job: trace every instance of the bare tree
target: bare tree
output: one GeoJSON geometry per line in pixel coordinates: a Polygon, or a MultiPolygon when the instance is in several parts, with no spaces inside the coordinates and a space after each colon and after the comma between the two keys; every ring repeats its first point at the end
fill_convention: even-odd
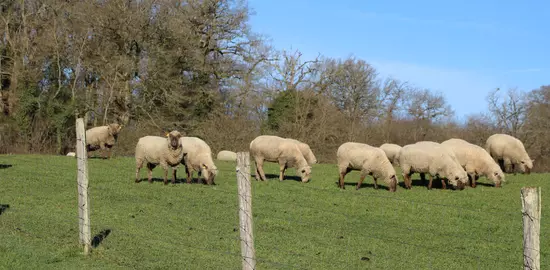
{"type": "Polygon", "coordinates": [[[514,136],[522,136],[521,132],[526,116],[527,109],[526,100],[526,94],[519,92],[517,88],[512,88],[504,93],[498,88],[489,93],[487,97],[488,104],[488,108],[491,113],[493,118],[500,130],[500,132],[504,132],[514,136]]]}

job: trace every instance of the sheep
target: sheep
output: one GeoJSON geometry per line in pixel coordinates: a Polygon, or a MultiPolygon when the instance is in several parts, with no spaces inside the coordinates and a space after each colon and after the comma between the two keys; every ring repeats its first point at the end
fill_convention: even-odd
{"type": "Polygon", "coordinates": [[[91,152],[101,149],[104,154],[103,158],[107,158],[105,154],[106,149],[108,153],[108,158],[112,157],[111,156],[111,149],[117,141],[122,125],[113,123],[108,125],[96,127],[86,130],[86,146],[89,156],[91,152]]]}
{"type": "Polygon", "coordinates": [[[521,172],[529,175],[533,167],[534,160],[531,160],[522,142],[518,139],[512,136],[505,134],[493,134],[487,139],[485,147],[486,150],[499,165],[504,172],[508,173],[515,172],[517,166],[521,172]]]}
{"type": "MultiPolygon", "coordinates": [[[[398,161],[402,170],[405,182],[405,187],[411,190],[412,182],[410,177],[414,172],[430,174],[428,189],[431,189],[433,177],[447,178],[450,184],[462,190],[468,178],[465,171],[451,156],[449,150],[436,143],[419,143],[403,146],[398,155],[398,161]]],[[[441,179],[443,189],[446,189],[445,179],[441,179]]]]}
{"type": "Polygon", "coordinates": [[[71,157],[76,157],[76,153],[74,152],[69,152],[65,155],[71,157]]]}
{"type": "Polygon", "coordinates": [[[383,143],[379,148],[383,150],[385,153],[390,162],[394,165],[398,166],[396,157],[401,148],[402,147],[396,144],[387,143],[383,143]]]}
{"type": "Polygon", "coordinates": [[[217,155],[217,160],[232,161],[236,161],[237,157],[236,153],[231,151],[225,150],[221,150],[217,155]]]}
{"type": "Polygon", "coordinates": [[[378,189],[377,180],[378,178],[382,178],[386,184],[389,184],[389,191],[392,192],[396,191],[397,182],[396,173],[394,168],[387,157],[385,153],[382,149],[361,143],[351,142],[346,142],[339,147],[337,151],[337,160],[339,171],[339,186],[341,189],[345,189],[344,182],[344,178],[346,174],[353,170],[357,170],[361,171],[360,179],[356,187],[356,191],[360,188],[362,183],[367,175],[372,175],[374,182],[374,188],[378,189]]]}
{"type": "Polygon", "coordinates": [[[302,182],[308,182],[311,174],[311,168],[304,157],[297,144],[289,140],[277,136],[265,135],[260,135],[250,142],[250,155],[254,158],[256,167],[256,180],[266,181],[265,174],[263,170],[263,162],[266,161],[279,163],[280,171],[279,180],[283,182],[285,170],[289,167],[294,167],[300,174],[302,182]]]}
{"type": "Polygon", "coordinates": [[[291,138],[285,138],[297,144],[301,152],[306,160],[310,166],[317,163],[317,160],[315,156],[310,148],[308,144],[302,142],[291,138]]]}
{"type": "Polygon", "coordinates": [[[183,136],[176,129],[167,134],[165,138],[158,136],[144,136],[139,139],[135,149],[136,169],[136,183],[140,182],[139,179],[139,172],[145,162],[147,163],[148,173],[148,179],[149,183],[152,183],[152,170],[159,164],[164,170],[164,185],[168,184],[167,177],[168,167],[172,167],[173,175],[172,180],[172,184],[175,184],[177,167],[181,162],[184,157],[184,153],[182,145],[179,139],[183,136]]]}
{"type": "Polygon", "coordinates": [[[195,137],[181,137],[180,140],[185,156],[182,161],[185,166],[186,171],[187,175],[187,184],[192,182],[193,171],[197,171],[199,175],[199,183],[202,181],[200,177],[202,175],[208,185],[215,184],[214,179],[217,174],[217,168],[214,163],[212,157],[212,153],[211,149],[206,142],[199,138],[195,137]]]}
{"type": "Polygon", "coordinates": [[[471,181],[471,187],[475,188],[477,179],[481,176],[485,176],[495,183],[495,187],[501,187],[501,182],[505,181],[504,173],[498,165],[484,148],[461,139],[454,138],[443,142],[441,144],[451,149],[455,154],[458,159],[460,164],[466,171],[468,175],[469,181],[471,181]]]}

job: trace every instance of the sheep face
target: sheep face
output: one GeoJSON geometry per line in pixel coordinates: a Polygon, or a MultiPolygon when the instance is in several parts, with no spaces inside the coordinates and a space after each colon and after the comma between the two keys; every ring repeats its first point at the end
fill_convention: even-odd
{"type": "Polygon", "coordinates": [[[495,183],[495,187],[501,187],[501,184],[504,180],[504,175],[503,173],[496,170],[489,174],[487,178],[495,183]]]}
{"type": "Polygon", "coordinates": [[[214,179],[217,174],[217,168],[214,166],[210,167],[205,164],[202,164],[201,167],[201,173],[202,175],[205,179],[207,183],[208,184],[210,185],[214,183],[214,179]]]}
{"type": "Polygon", "coordinates": [[[523,159],[522,161],[521,159],[519,166],[520,164],[520,169],[523,173],[528,174],[530,174],[531,170],[533,166],[533,160],[529,159],[523,159]]]}
{"type": "Polygon", "coordinates": [[[108,125],[109,133],[109,134],[113,136],[117,135],[120,131],[122,127],[123,126],[115,123],[111,124],[108,125]]]}
{"type": "Polygon", "coordinates": [[[397,179],[396,175],[392,175],[390,178],[389,183],[389,191],[391,192],[395,192],[396,190],[398,180],[397,179]]]}
{"type": "Polygon", "coordinates": [[[174,130],[167,134],[167,139],[168,137],[170,147],[173,149],[177,149],[181,147],[180,139],[182,136],[180,132],[174,130]]]}
{"type": "Polygon", "coordinates": [[[461,190],[463,190],[465,186],[465,183],[467,183],[468,179],[467,173],[465,171],[461,170],[462,171],[455,171],[451,172],[447,178],[450,184],[455,188],[461,190]]]}
{"type": "Polygon", "coordinates": [[[310,176],[311,172],[311,167],[309,166],[301,168],[299,170],[301,178],[304,183],[309,181],[310,176]]]}

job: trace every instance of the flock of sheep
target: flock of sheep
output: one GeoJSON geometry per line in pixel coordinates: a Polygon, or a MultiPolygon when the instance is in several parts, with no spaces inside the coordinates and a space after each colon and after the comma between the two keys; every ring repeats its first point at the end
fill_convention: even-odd
{"type": "MultiPolygon", "coordinates": [[[[425,174],[429,176],[428,189],[431,189],[433,178],[440,180],[444,189],[446,188],[446,181],[455,188],[462,189],[467,185],[476,188],[476,182],[480,176],[485,176],[494,183],[495,187],[500,187],[505,180],[505,173],[519,171],[529,174],[533,166],[533,162],[527,153],[522,142],[516,138],[505,134],[494,134],[488,138],[484,148],[461,139],[450,139],[441,143],[429,141],[423,141],[403,146],[386,143],[376,147],[361,143],[347,142],[339,147],[336,154],[339,173],[338,186],[343,189],[345,175],[353,170],[361,171],[357,189],[359,189],[366,176],[373,176],[374,187],[378,189],[377,180],[380,179],[387,184],[391,192],[395,192],[399,181],[394,166],[401,167],[405,188],[411,189],[412,184],[411,177],[412,173],[419,173],[422,181],[425,181],[425,174]]],[[[194,171],[203,176],[207,184],[213,184],[218,171],[214,163],[211,149],[206,142],[196,137],[187,137],[175,130],[163,136],[144,136],[138,140],[135,151],[136,167],[136,182],[140,182],[139,177],[140,170],[145,164],[148,169],[148,181],[152,183],[152,170],[159,165],[164,169],[164,183],[168,184],[168,168],[172,167],[172,184],[176,179],[176,171],[179,164],[184,164],[187,176],[187,183],[191,183],[192,177],[194,171]]],[[[260,135],[250,142],[250,155],[254,159],[256,170],[255,174],[256,180],[267,180],[263,168],[264,162],[279,163],[279,180],[283,181],[286,168],[295,168],[303,182],[308,182],[311,176],[311,166],[318,162],[309,145],[294,139],[268,135],[260,135]]],[[[122,127],[116,123],[105,126],[96,127],[86,131],[87,150],[91,152],[100,149],[110,152],[122,127]]],[[[217,160],[236,160],[236,153],[224,150],[218,153],[217,160]]]]}

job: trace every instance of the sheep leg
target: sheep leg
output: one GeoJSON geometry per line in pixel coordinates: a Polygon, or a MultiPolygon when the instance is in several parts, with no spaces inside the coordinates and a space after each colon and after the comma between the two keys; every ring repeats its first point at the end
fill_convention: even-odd
{"type": "Polygon", "coordinates": [[[286,168],[287,168],[286,163],[281,163],[281,162],[279,163],[280,167],[280,173],[279,180],[282,181],[284,180],[284,175],[286,168]]]}
{"type": "Polygon", "coordinates": [[[155,166],[149,163],[147,164],[148,172],[148,182],[151,183],[152,183],[152,170],[155,166]]]}
{"type": "Polygon", "coordinates": [[[177,170],[176,168],[172,168],[173,175],[171,183],[174,184],[176,183],[176,178],[177,170]]]}
{"type": "Polygon", "coordinates": [[[192,180],[192,176],[191,171],[188,167],[189,166],[185,166],[186,175],[186,179],[188,184],[191,184],[192,180]]]}
{"type": "Polygon", "coordinates": [[[366,176],[366,174],[361,174],[360,177],[358,184],[357,182],[356,190],[357,190],[361,187],[362,183],[364,180],[366,176]]]}
{"type": "Polygon", "coordinates": [[[162,169],[164,169],[164,184],[167,185],[168,183],[168,178],[167,180],[168,174],[168,168],[166,167],[162,169]]]}
{"type": "Polygon", "coordinates": [[[265,173],[263,169],[263,162],[264,160],[260,158],[256,158],[255,160],[257,171],[259,174],[260,179],[263,181],[267,180],[266,179],[265,173]]]}
{"type": "Polygon", "coordinates": [[[428,190],[431,190],[432,187],[433,177],[430,173],[429,176],[428,190]]]}
{"type": "Polygon", "coordinates": [[[405,173],[404,176],[404,180],[405,186],[407,189],[411,189],[411,173],[405,173]]]}
{"type": "Polygon", "coordinates": [[[143,161],[141,160],[140,160],[136,162],[136,174],[135,183],[139,183],[140,182],[139,179],[139,175],[140,169],[141,169],[143,165],[143,161]]]}
{"type": "Polygon", "coordinates": [[[446,189],[446,187],[445,178],[441,178],[442,188],[442,189],[446,189]]]}
{"type": "Polygon", "coordinates": [[[107,159],[106,151],[106,147],[104,143],[100,143],[100,148],[102,153],[103,159],[107,159]]]}
{"type": "Polygon", "coordinates": [[[477,184],[477,180],[479,179],[479,175],[475,174],[474,174],[471,187],[474,188],[476,188],[477,184]]]}
{"type": "Polygon", "coordinates": [[[339,188],[344,189],[345,189],[344,180],[345,176],[352,170],[346,166],[346,167],[343,170],[341,166],[339,177],[339,185],[338,183],[339,188]]]}
{"type": "Polygon", "coordinates": [[[505,158],[503,163],[504,163],[505,172],[507,173],[511,173],[512,172],[513,166],[510,159],[506,158],[505,158]]]}
{"type": "Polygon", "coordinates": [[[374,188],[377,189],[378,189],[377,180],[377,178],[373,177],[374,183],[374,188]]]}

